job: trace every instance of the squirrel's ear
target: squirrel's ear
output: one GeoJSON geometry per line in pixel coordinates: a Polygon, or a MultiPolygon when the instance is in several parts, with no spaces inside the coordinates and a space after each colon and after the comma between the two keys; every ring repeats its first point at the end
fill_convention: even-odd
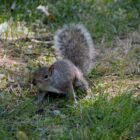
{"type": "Polygon", "coordinates": [[[52,65],[48,68],[50,69],[48,70],[50,74],[52,74],[54,70],[54,65],[52,65]]]}

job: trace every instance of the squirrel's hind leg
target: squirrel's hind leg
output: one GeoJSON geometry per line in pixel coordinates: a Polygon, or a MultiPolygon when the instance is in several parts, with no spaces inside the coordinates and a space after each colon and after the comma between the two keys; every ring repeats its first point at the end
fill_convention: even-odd
{"type": "Polygon", "coordinates": [[[89,86],[89,85],[85,78],[83,77],[76,77],[75,81],[74,82],[74,87],[78,88],[83,91],[86,92],[88,90],[89,86]]]}
{"type": "Polygon", "coordinates": [[[74,86],[79,89],[85,92],[86,92],[87,95],[86,98],[91,98],[92,94],[92,92],[87,81],[84,77],[82,77],[78,78],[80,77],[76,78],[76,80],[74,82],[74,86]]]}

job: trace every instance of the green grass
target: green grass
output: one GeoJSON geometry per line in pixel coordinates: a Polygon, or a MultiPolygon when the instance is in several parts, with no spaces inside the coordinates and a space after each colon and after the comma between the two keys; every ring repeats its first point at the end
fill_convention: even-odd
{"type": "Polygon", "coordinates": [[[65,101],[56,99],[50,101],[41,106],[44,108],[44,113],[40,115],[36,114],[38,107],[31,98],[26,97],[22,99],[17,99],[17,97],[15,102],[12,96],[8,98],[9,95],[4,95],[9,99],[4,98],[4,103],[1,98],[0,117],[0,139],[14,139],[18,136],[18,139],[25,139],[21,137],[28,137],[28,139],[41,139],[45,138],[54,139],[74,139],[78,140],[91,139],[100,139],[109,140],[116,139],[114,140],[123,139],[133,139],[134,124],[138,122],[137,121],[140,115],[140,102],[133,97],[131,93],[125,92],[121,95],[109,100],[107,95],[100,93],[96,98],[88,100],[79,100],[79,105],[76,109],[71,105],[68,106],[65,101]],[[59,113],[57,114],[53,113],[57,110],[59,113]]]}
{"type": "MultiPolygon", "coordinates": [[[[32,89],[27,81],[27,75],[20,77],[20,73],[24,72],[26,74],[37,66],[39,60],[44,61],[37,58],[41,55],[39,55],[45,52],[43,59],[50,64],[52,59],[52,54],[53,52],[51,48],[45,48],[44,44],[36,44],[32,42],[24,40],[7,45],[4,41],[4,48],[6,53],[11,58],[22,58],[27,65],[24,69],[15,65],[9,68],[0,66],[0,74],[4,74],[4,78],[0,78],[0,140],[42,140],[46,139],[51,140],[132,140],[140,140],[140,125],[138,125],[140,122],[140,96],[135,94],[139,92],[139,84],[134,84],[133,88],[129,88],[129,80],[135,81],[134,75],[125,76],[123,72],[123,65],[120,60],[111,63],[114,74],[117,70],[119,74],[115,83],[112,77],[112,81],[109,83],[108,81],[104,81],[105,76],[113,73],[102,73],[95,67],[91,74],[89,76],[90,81],[96,85],[92,86],[94,97],[88,100],[79,99],[79,105],[75,108],[71,102],[69,102],[65,99],[57,99],[47,98],[45,103],[39,106],[40,105],[35,104],[35,98],[33,95],[37,92],[32,89]],[[14,81],[15,85],[10,80],[16,70],[19,71],[19,77],[14,81]],[[29,45],[33,48],[31,53],[38,55],[26,54],[26,50],[29,51],[29,45]],[[106,91],[110,87],[115,90],[115,98],[113,91],[106,91]],[[27,87],[21,84],[25,83],[29,85],[27,87]],[[122,80],[127,81],[123,84],[122,80]],[[125,88],[128,86],[127,91],[125,88]],[[19,83],[19,89],[17,83],[19,83]]],[[[53,33],[61,26],[70,22],[82,22],[89,30],[94,40],[98,44],[100,44],[101,40],[105,39],[109,45],[108,46],[112,47],[111,42],[116,35],[126,35],[128,32],[135,31],[139,28],[140,14],[140,0],[69,0],[29,0],[31,1],[23,0],[17,0],[17,6],[14,12],[9,11],[12,1],[5,0],[0,2],[0,23],[7,21],[12,17],[14,27],[16,27],[18,21],[25,21],[28,28],[36,34],[43,35],[39,32],[42,28],[46,28],[45,32],[49,33],[53,33]],[[41,4],[49,6],[49,11],[53,19],[45,17],[43,14],[36,10],[36,7],[41,4]],[[37,24],[37,31],[33,24],[37,24]],[[38,20],[42,22],[38,24],[38,20]]],[[[137,83],[140,78],[136,75],[137,83]]],[[[1,46],[3,42],[0,42],[0,50],[1,46]]]]}
{"type": "Polygon", "coordinates": [[[41,16],[42,17],[44,17],[44,23],[48,26],[50,30],[54,32],[59,27],[70,22],[81,22],[86,25],[86,26],[90,31],[92,35],[96,40],[100,40],[103,36],[106,39],[112,39],[113,35],[125,34],[129,32],[130,31],[134,30],[138,27],[140,18],[140,1],[138,0],[132,1],[134,0],[79,0],[63,0],[59,1],[45,0],[36,1],[32,0],[28,1],[28,2],[24,0],[22,1],[17,0],[17,6],[14,12],[10,12],[10,7],[12,2],[8,2],[7,0],[0,2],[1,8],[0,12],[2,13],[0,20],[2,22],[11,17],[13,17],[15,21],[16,20],[23,20],[30,24],[37,20],[42,20],[41,16]],[[52,20],[43,16],[41,12],[37,11],[36,8],[39,4],[48,5],[49,7],[49,11],[52,16],[54,16],[54,20],[52,20]]]}

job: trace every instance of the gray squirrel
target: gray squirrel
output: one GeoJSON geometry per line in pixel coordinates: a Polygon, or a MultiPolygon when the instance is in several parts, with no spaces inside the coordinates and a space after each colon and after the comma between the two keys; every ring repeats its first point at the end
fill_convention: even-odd
{"type": "Polygon", "coordinates": [[[89,91],[89,87],[88,83],[85,78],[91,71],[93,67],[94,61],[96,55],[96,51],[90,34],[86,28],[83,25],[79,24],[68,24],[70,25],[65,25],[55,33],[54,40],[54,46],[55,52],[57,56],[58,61],[57,59],[50,67],[44,67],[40,68],[33,73],[33,84],[37,86],[40,91],[41,91],[38,96],[38,102],[40,102],[43,100],[46,93],[44,92],[53,92],[59,94],[63,94],[67,96],[69,98],[74,99],[74,102],[77,103],[75,89],[77,87],[83,90],[88,93],[89,91]]]}

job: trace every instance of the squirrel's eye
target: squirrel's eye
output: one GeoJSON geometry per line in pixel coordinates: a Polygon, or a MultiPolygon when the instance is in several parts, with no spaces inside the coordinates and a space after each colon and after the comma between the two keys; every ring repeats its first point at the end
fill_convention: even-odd
{"type": "Polygon", "coordinates": [[[48,75],[46,75],[45,74],[44,79],[47,79],[48,77],[48,75]]]}

